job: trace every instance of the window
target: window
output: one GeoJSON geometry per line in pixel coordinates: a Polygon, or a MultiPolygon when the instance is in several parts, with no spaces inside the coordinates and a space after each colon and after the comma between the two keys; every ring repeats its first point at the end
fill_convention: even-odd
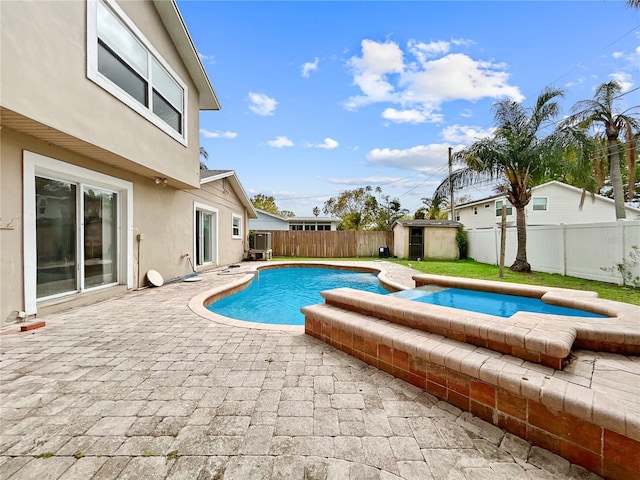
{"type": "Polygon", "coordinates": [[[460,218],[460,213],[461,212],[457,211],[455,213],[455,221],[458,221],[459,223],[461,216],[460,218]]]}
{"type": "Polygon", "coordinates": [[[496,206],[496,216],[502,217],[502,209],[503,203],[505,203],[506,209],[506,215],[512,215],[512,206],[508,200],[497,200],[495,204],[496,206]]]}
{"type": "Polygon", "coordinates": [[[290,228],[288,228],[292,231],[299,231],[303,230],[303,225],[301,224],[290,224],[290,228]]]}
{"type": "Polygon", "coordinates": [[[239,215],[233,214],[232,217],[232,238],[237,239],[241,239],[242,237],[242,217],[239,215]]]}
{"type": "Polygon", "coordinates": [[[322,231],[330,231],[331,229],[331,225],[330,223],[326,224],[318,223],[317,226],[317,230],[322,231]]]}
{"type": "Polygon", "coordinates": [[[112,0],[93,0],[88,3],[87,49],[88,53],[88,77],[149,120],[164,131],[182,143],[186,143],[186,136],[184,130],[184,107],[186,103],[186,87],[178,78],[133,23],[112,0]]]}
{"type": "Polygon", "coordinates": [[[532,207],[533,211],[545,211],[547,210],[547,206],[548,198],[546,197],[533,197],[532,200],[532,207]]]}
{"type": "Polygon", "coordinates": [[[24,237],[25,265],[24,278],[25,305],[28,315],[37,313],[37,302],[117,284],[127,284],[128,288],[133,288],[132,237],[133,226],[132,183],[29,152],[24,151],[24,237]]]}
{"type": "Polygon", "coordinates": [[[473,214],[476,215],[478,214],[478,207],[473,207],[473,214]]]}
{"type": "Polygon", "coordinates": [[[314,224],[304,224],[304,230],[307,231],[315,231],[316,229],[316,225],[314,224]]]}
{"type": "Polygon", "coordinates": [[[194,237],[195,241],[195,262],[197,266],[212,263],[217,263],[217,209],[195,203],[195,233],[194,237]]]}

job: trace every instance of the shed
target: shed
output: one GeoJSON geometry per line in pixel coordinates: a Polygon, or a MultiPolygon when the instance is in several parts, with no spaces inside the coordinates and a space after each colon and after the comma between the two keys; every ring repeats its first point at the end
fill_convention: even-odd
{"type": "Polygon", "coordinates": [[[459,251],[456,239],[457,230],[461,223],[447,220],[398,220],[393,224],[394,246],[394,256],[405,259],[414,260],[420,259],[431,260],[455,260],[459,258],[459,251]]]}

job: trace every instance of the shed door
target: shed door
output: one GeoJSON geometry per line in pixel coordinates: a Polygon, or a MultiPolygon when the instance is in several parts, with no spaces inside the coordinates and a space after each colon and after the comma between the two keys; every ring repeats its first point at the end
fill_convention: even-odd
{"type": "Polygon", "coordinates": [[[409,260],[416,260],[423,257],[424,248],[423,239],[423,227],[410,227],[409,250],[409,260]]]}

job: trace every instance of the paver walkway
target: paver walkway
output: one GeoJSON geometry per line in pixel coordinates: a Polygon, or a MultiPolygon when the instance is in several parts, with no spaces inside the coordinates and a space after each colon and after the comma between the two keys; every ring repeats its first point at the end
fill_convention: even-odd
{"type": "MultiPolygon", "coordinates": [[[[195,294],[231,280],[215,271],[201,275],[201,283],[182,282],[134,292],[96,304],[46,316],[46,328],[19,334],[15,325],[0,332],[0,479],[241,479],[484,479],[590,479],[599,477],[443,402],[425,392],[301,333],[252,329],[215,323],[193,314],[186,305],[195,294]]],[[[388,275],[403,283],[414,271],[396,267],[388,275]]]]}

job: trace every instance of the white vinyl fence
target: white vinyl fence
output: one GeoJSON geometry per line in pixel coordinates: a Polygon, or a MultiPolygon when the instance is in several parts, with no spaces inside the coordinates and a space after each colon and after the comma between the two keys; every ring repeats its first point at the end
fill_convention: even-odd
{"type": "MultiPolygon", "coordinates": [[[[634,245],[640,250],[640,221],[617,221],[619,222],[563,225],[527,226],[527,258],[533,271],[553,273],[618,284],[623,284],[623,277],[614,266],[626,260],[632,277],[640,276],[640,264],[632,265],[633,261],[632,254],[634,245]]],[[[468,256],[481,263],[498,265],[500,250],[500,227],[468,229],[468,256]]],[[[507,227],[505,266],[510,266],[515,259],[517,248],[516,227],[507,227]]]]}

